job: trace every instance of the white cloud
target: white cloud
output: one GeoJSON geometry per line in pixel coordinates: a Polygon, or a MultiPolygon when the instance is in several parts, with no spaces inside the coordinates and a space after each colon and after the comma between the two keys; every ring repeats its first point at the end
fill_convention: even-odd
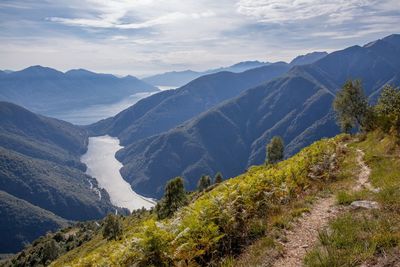
{"type": "MultiPolygon", "coordinates": [[[[323,16],[328,19],[321,22],[325,23],[342,23],[346,21],[351,21],[355,15],[359,15],[363,12],[365,8],[381,9],[387,11],[387,1],[381,0],[240,0],[237,4],[237,9],[239,13],[255,18],[261,22],[270,23],[283,23],[296,22],[313,19],[323,16]]],[[[392,8],[400,5],[398,3],[390,8],[392,8]]]]}
{"type": "Polygon", "coordinates": [[[36,64],[41,64],[61,69],[85,67],[96,71],[138,75],[173,70],[191,69],[200,70],[228,65],[244,60],[290,60],[296,55],[319,50],[333,50],[356,44],[363,44],[391,33],[400,32],[400,0],[394,0],[206,0],[64,0],[54,1],[48,0],[36,1],[14,0],[12,5],[0,4],[0,58],[2,58],[2,68],[15,69],[36,64]]]}

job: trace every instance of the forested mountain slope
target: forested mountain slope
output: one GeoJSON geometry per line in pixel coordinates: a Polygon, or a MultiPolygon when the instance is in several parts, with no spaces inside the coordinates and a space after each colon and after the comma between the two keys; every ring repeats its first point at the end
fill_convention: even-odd
{"type": "Polygon", "coordinates": [[[213,175],[220,170],[228,177],[234,176],[242,172],[249,166],[263,162],[265,155],[264,146],[275,134],[284,137],[287,155],[291,155],[303,147],[322,137],[332,136],[338,133],[338,128],[335,124],[331,104],[336,92],[347,79],[361,79],[367,95],[374,98],[385,84],[390,83],[399,84],[400,62],[400,35],[393,35],[361,47],[355,46],[332,53],[313,64],[295,67],[282,77],[246,91],[237,97],[210,110],[174,129],[130,144],[117,154],[124,164],[122,174],[137,191],[146,195],[161,197],[165,182],[173,177],[181,175],[185,177],[188,188],[194,188],[199,177],[203,174],[213,175]]]}
{"type": "Polygon", "coordinates": [[[0,189],[5,197],[0,199],[2,209],[1,217],[5,220],[0,233],[3,239],[0,252],[14,252],[22,248],[23,243],[29,242],[46,232],[65,224],[67,220],[84,220],[101,218],[115,209],[111,203],[107,193],[103,190],[98,189],[96,180],[84,173],[85,167],[79,160],[81,154],[86,151],[88,136],[86,131],[69,123],[37,115],[17,105],[0,101],[0,189]],[[19,213],[29,209],[29,213],[25,214],[19,213]],[[29,216],[36,219],[28,220],[29,216]],[[19,226],[13,228],[14,224],[19,226]]]}
{"type": "Polygon", "coordinates": [[[123,145],[129,144],[143,138],[168,130],[230,98],[236,96],[245,90],[261,83],[277,77],[284,73],[289,69],[289,65],[285,63],[276,63],[263,67],[254,69],[241,73],[221,72],[201,77],[178,89],[161,92],[140,101],[131,107],[111,118],[106,119],[89,126],[89,130],[94,134],[98,135],[109,134],[113,136],[118,136],[123,145]]]}

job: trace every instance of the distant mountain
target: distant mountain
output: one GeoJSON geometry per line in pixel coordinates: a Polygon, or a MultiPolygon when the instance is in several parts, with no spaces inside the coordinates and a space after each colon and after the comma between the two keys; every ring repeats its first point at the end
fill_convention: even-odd
{"type": "Polygon", "coordinates": [[[271,64],[267,62],[253,61],[244,61],[246,62],[241,62],[228,67],[224,67],[215,69],[207,70],[202,72],[198,72],[190,70],[166,72],[166,73],[154,75],[143,79],[146,82],[155,86],[170,86],[179,87],[184,85],[195,79],[205,75],[211,74],[223,71],[227,71],[237,73],[271,64]]]}
{"type": "Polygon", "coordinates": [[[65,73],[53,69],[40,66],[33,66],[23,70],[7,73],[3,72],[0,76],[0,100],[15,103],[36,112],[46,115],[61,111],[85,107],[89,105],[101,104],[115,102],[139,92],[146,92],[157,91],[158,89],[132,76],[128,76],[121,78],[108,74],[100,74],[81,69],[75,70],[71,70],[65,73]]]}
{"type": "Polygon", "coordinates": [[[331,104],[337,91],[347,79],[362,79],[366,94],[374,98],[385,84],[390,83],[400,85],[400,35],[393,35],[362,47],[356,46],[332,53],[311,64],[293,67],[286,75],[246,91],[237,97],[205,112],[180,126],[163,133],[136,141],[130,139],[131,143],[118,153],[118,158],[123,161],[124,166],[121,172],[137,192],[148,196],[161,197],[166,180],[183,174],[189,189],[195,188],[198,178],[203,174],[213,175],[218,171],[222,171],[225,177],[233,177],[252,165],[262,163],[265,158],[265,145],[274,135],[283,136],[286,146],[286,154],[291,155],[303,147],[321,138],[336,135],[339,130],[335,123],[331,104]]]}
{"type": "Polygon", "coordinates": [[[306,65],[315,62],[329,54],[326,52],[313,52],[311,53],[307,53],[309,54],[299,56],[293,59],[290,63],[291,66],[302,65],[306,65]]]}
{"type": "Polygon", "coordinates": [[[179,87],[184,85],[197,78],[207,74],[209,73],[204,72],[198,72],[190,70],[186,70],[182,71],[173,71],[155,75],[144,78],[142,80],[154,86],[164,86],[179,87]]]}
{"type": "Polygon", "coordinates": [[[9,244],[0,247],[0,253],[14,252],[22,248],[23,243],[29,242],[40,235],[70,220],[86,220],[102,218],[109,212],[113,212],[115,208],[111,203],[106,192],[98,188],[96,180],[84,173],[85,167],[79,160],[81,154],[85,153],[88,140],[86,131],[69,123],[37,115],[17,105],[5,102],[0,102],[0,190],[5,197],[0,200],[2,222],[0,232],[2,239],[1,244],[9,244]],[[28,214],[18,214],[29,209],[28,214]],[[19,226],[10,231],[15,225],[19,226]]]}
{"type": "Polygon", "coordinates": [[[118,136],[122,144],[126,145],[143,138],[163,132],[168,130],[230,98],[236,96],[247,89],[279,76],[288,71],[289,65],[285,63],[276,63],[266,66],[246,71],[241,73],[223,72],[207,75],[201,77],[176,90],[163,91],[140,101],[134,105],[111,118],[103,120],[88,127],[92,134],[97,135],[109,134],[113,136],[118,136]]]}

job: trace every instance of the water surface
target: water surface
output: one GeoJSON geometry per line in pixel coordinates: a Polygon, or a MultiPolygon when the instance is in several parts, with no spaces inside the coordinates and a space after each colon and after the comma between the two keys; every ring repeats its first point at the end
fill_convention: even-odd
{"type": "Polygon", "coordinates": [[[120,101],[114,103],[93,105],[83,108],[49,114],[52,117],[67,121],[74,124],[79,125],[87,125],[98,121],[102,119],[108,118],[114,116],[123,110],[133,105],[142,99],[152,95],[158,92],[144,92],[140,93],[134,94],[120,101]]]}
{"type": "Polygon", "coordinates": [[[128,208],[130,211],[144,207],[144,208],[149,209],[155,205],[155,203],[152,199],[146,198],[134,192],[129,184],[124,180],[119,171],[123,166],[115,157],[115,153],[123,147],[119,145],[119,139],[106,135],[105,136],[93,137],[89,137],[88,151],[81,157],[81,161],[87,165],[87,174],[95,178],[98,182],[99,187],[104,188],[109,194],[111,202],[116,206],[128,208]]]}

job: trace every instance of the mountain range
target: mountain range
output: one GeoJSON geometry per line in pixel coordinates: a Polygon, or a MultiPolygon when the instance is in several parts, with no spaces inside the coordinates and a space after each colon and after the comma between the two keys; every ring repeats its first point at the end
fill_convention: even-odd
{"type": "MultiPolygon", "coordinates": [[[[136,191],[147,196],[160,197],[167,180],[180,175],[184,177],[189,189],[195,188],[198,178],[204,174],[213,175],[220,170],[226,177],[232,177],[242,172],[251,165],[263,163],[265,156],[265,145],[275,135],[283,136],[286,146],[286,155],[291,155],[303,147],[321,138],[335,135],[340,131],[335,123],[331,104],[337,91],[347,79],[362,79],[366,93],[373,100],[379,93],[382,87],[388,83],[399,84],[400,64],[400,35],[392,35],[383,39],[361,46],[354,46],[329,54],[311,64],[292,67],[287,73],[278,78],[248,90],[243,90],[240,95],[214,106],[205,107],[204,112],[191,118],[174,128],[169,124],[165,126],[169,118],[174,118],[178,114],[187,114],[186,110],[191,108],[192,104],[186,105],[186,101],[174,101],[175,107],[173,112],[168,108],[163,108],[164,98],[162,94],[156,95],[107,120],[106,127],[96,124],[91,129],[100,134],[108,133],[118,137],[125,146],[117,155],[124,165],[121,172],[125,179],[130,182],[136,191]],[[156,120],[156,126],[161,125],[163,132],[140,130],[154,128],[146,125],[156,120]],[[144,107],[145,102],[154,101],[157,112],[144,107]],[[130,121],[132,116],[129,110],[147,119],[130,121]],[[157,122],[159,114],[164,118],[157,122]]],[[[208,79],[225,73],[220,73],[215,76],[204,76],[186,85],[191,86],[201,81],[209,85],[208,79]]],[[[224,77],[225,84],[229,83],[229,78],[224,77]]],[[[272,65],[249,71],[257,71],[272,65]]],[[[204,91],[204,86],[196,92],[204,91]]]]}
{"type": "MultiPolygon", "coordinates": [[[[166,86],[179,87],[184,85],[195,79],[205,75],[211,74],[223,71],[238,73],[246,71],[252,69],[273,64],[269,62],[251,61],[245,61],[234,64],[228,67],[224,67],[203,71],[201,72],[189,70],[168,72],[147,77],[143,79],[146,82],[155,86],[166,86]]],[[[321,58],[327,54],[326,52],[314,52],[309,54],[300,56],[297,57],[290,62],[290,66],[305,64],[307,64],[320,58],[321,58]]]]}
{"type": "Polygon", "coordinates": [[[86,166],[80,162],[80,155],[86,151],[88,136],[86,131],[69,123],[35,114],[19,106],[6,102],[0,102],[0,227],[1,238],[0,247],[0,253],[7,253],[19,251],[24,245],[50,230],[54,230],[72,221],[98,219],[115,210],[109,199],[107,192],[99,188],[95,179],[85,174],[86,166]]]}
{"type": "Polygon", "coordinates": [[[132,76],[128,76],[121,78],[108,74],[101,74],[82,69],[71,70],[64,73],[54,69],[40,66],[33,66],[19,71],[0,73],[0,101],[12,102],[27,108],[32,111],[45,115],[51,115],[57,112],[85,107],[92,105],[116,102],[133,94],[141,92],[155,92],[159,89],[150,85],[132,76]]]}

